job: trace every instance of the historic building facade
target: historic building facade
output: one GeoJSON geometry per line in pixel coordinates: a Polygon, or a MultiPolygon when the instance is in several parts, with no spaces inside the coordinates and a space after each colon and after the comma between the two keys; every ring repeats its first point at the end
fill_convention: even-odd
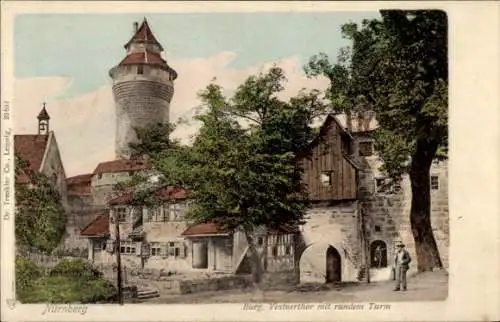
{"type": "MultiPolygon", "coordinates": [[[[190,225],[184,217],[189,204],[189,192],[183,188],[163,187],[156,191],[157,197],[163,202],[158,206],[129,206],[130,196],[126,194],[111,200],[109,209],[101,214],[81,231],[81,235],[89,239],[89,261],[98,266],[110,267],[117,262],[115,251],[119,251],[123,265],[129,269],[137,271],[144,270],[154,270],[168,272],[169,275],[178,275],[205,272],[229,274],[250,272],[247,239],[242,231],[224,231],[209,223],[190,225]],[[117,227],[119,232],[121,246],[117,247],[117,227]],[[118,227],[114,221],[118,219],[118,227]]],[[[256,229],[253,235],[257,242],[257,251],[262,254],[266,248],[263,264],[267,271],[293,271],[295,267],[295,248],[298,229],[290,227],[284,227],[277,230],[256,229]]]]}

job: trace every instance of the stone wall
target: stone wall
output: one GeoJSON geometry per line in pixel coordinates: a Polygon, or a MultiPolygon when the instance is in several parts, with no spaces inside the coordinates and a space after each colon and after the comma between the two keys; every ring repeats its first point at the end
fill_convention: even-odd
{"type": "Polygon", "coordinates": [[[107,208],[107,203],[113,196],[113,191],[114,187],[117,183],[126,181],[131,177],[131,173],[127,172],[113,172],[107,173],[97,174],[93,175],[91,183],[92,202],[94,206],[102,209],[107,208]]]}
{"type": "MultiPolygon", "coordinates": [[[[411,194],[410,182],[408,176],[403,176],[399,190],[384,192],[377,191],[376,179],[383,177],[376,171],[367,171],[360,176],[360,183],[363,193],[363,199],[362,206],[366,214],[367,237],[370,244],[376,241],[383,241],[387,247],[387,257],[389,266],[394,261],[394,245],[398,242],[403,242],[413,258],[411,269],[416,270],[416,256],[413,236],[411,230],[410,220],[411,194]]],[[[433,180],[437,185],[431,191],[431,224],[444,267],[448,268],[449,225],[447,162],[434,163],[431,169],[431,176],[439,178],[433,180]]],[[[372,158],[371,165],[376,166],[372,158]]]]}
{"type": "Polygon", "coordinates": [[[74,194],[69,193],[68,196],[68,221],[65,239],[62,247],[65,249],[76,249],[87,248],[87,239],[80,237],[80,231],[96,218],[102,208],[95,207],[92,202],[92,195],[74,194]]]}
{"type": "Polygon", "coordinates": [[[317,282],[324,283],[326,274],[326,252],[330,246],[334,248],[340,256],[341,260],[341,277],[342,281],[353,281],[357,280],[358,269],[359,265],[360,247],[358,228],[358,201],[340,202],[329,204],[322,204],[316,205],[309,209],[306,216],[308,219],[306,224],[302,228],[302,236],[305,249],[301,254],[297,254],[300,258],[300,274],[301,282],[317,282]]]}

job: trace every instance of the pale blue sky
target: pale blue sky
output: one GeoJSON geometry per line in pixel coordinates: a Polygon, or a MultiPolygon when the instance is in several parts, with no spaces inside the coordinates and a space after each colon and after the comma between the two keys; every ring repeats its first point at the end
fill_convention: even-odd
{"type": "Polygon", "coordinates": [[[153,31],[166,50],[167,59],[185,59],[210,56],[223,51],[231,51],[237,53],[237,58],[227,67],[242,68],[298,54],[304,63],[312,55],[322,51],[335,58],[339,48],[349,43],[341,37],[340,26],[344,23],[352,21],[360,23],[362,19],[379,17],[378,12],[351,12],[347,13],[333,12],[330,13],[238,13],[168,14],[33,14],[17,16],[15,22],[15,76],[19,78],[47,76],[68,76],[73,78],[73,84],[63,93],[59,93],[58,97],[70,97],[95,90],[107,82],[109,68],[120,61],[124,55],[123,45],[128,41],[132,33],[132,22],[147,18],[153,31]]]}

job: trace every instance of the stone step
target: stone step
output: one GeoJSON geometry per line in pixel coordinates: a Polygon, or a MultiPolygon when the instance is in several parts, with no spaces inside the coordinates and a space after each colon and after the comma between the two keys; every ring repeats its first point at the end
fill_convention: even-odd
{"type": "Polygon", "coordinates": [[[146,299],[158,297],[160,296],[158,292],[159,291],[153,290],[143,289],[138,291],[137,296],[138,299],[146,299]]]}

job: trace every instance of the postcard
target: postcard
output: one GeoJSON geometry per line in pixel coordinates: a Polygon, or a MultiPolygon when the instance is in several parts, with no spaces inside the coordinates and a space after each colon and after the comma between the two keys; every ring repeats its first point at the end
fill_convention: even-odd
{"type": "Polygon", "coordinates": [[[204,2],[2,1],[1,209],[2,213],[2,320],[9,321],[403,321],[497,320],[500,316],[500,226],[497,201],[500,173],[498,92],[499,14],[497,3],[403,2],[204,2]]]}

